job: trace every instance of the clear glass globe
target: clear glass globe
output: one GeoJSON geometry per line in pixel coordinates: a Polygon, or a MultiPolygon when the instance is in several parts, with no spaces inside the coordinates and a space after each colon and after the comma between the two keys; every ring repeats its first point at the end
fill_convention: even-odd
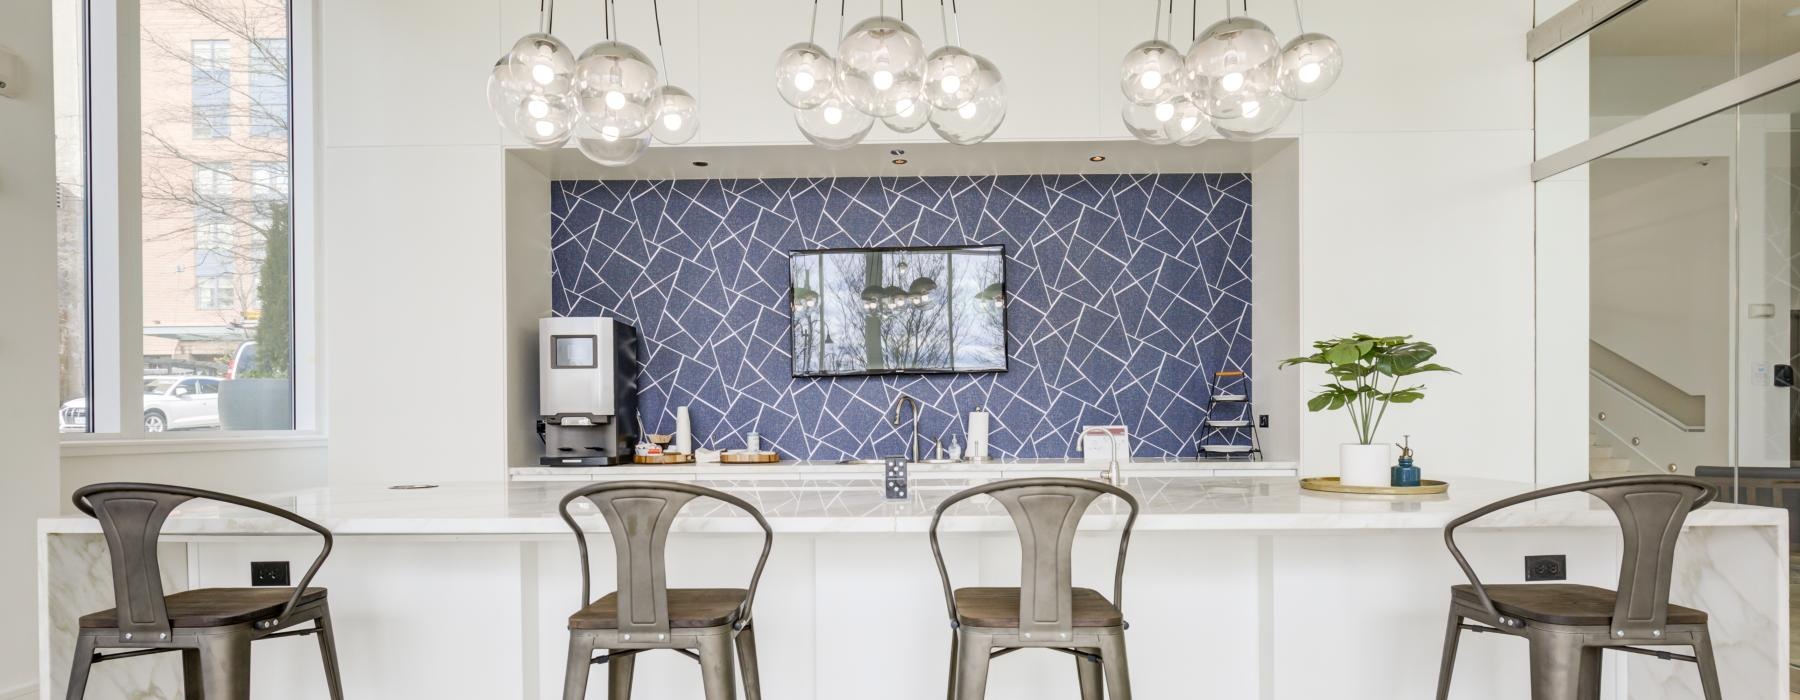
{"type": "Polygon", "coordinates": [[[1279,83],[1283,94],[1296,100],[1308,100],[1322,95],[1329,90],[1341,73],[1343,66],[1343,55],[1340,45],[1329,36],[1317,33],[1307,33],[1294,38],[1283,50],[1280,58],[1279,83]]]}
{"type": "Polygon", "coordinates": [[[645,55],[634,47],[620,42],[601,42],[584,51],[578,63],[576,87],[583,120],[599,132],[617,137],[638,136],[649,128],[655,115],[650,106],[651,98],[658,85],[658,72],[645,55]]]}
{"type": "Polygon", "coordinates": [[[1177,48],[1158,39],[1141,43],[1126,54],[1121,67],[1121,88],[1126,98],[1135,104],[1152,105],[1183,93],[1186,88],[1186,66],[1182,55],[1177,48]]]}
{"type": "Polygon", "coordinates": [[[1170,143],[1185,145],[1196,145],[1212,136],[1211,120],[1200,108],[1197,104],[1185,97],[1178,97],[1173,102],[1173,115],[1167,120],[1162,122],[1164,133],[1170,143]]]}
{"type": "Polygon", "coordinates": [[[1266,64],[1255,69],[1236,75],[1237,79],[1210,81],[1203,90],[1195,92],[1200,109],[1213,119],[1227,119],[1242,117],[1244,104],[1262,101],[1265,96],[1279,93],[1275,64],[1266,64]]]}
{"type": "Polygon", "coordinates": [[[544,94],[570,92],[573,88],[577,67],[576,57],[568,47],[555,37],[540,32],[521,37],[503,59],[508,69],[507,79],[510,87],[521,92],[544,94]]]}
{"type": "Polygon", "coordinates": [[[1128,102],[1123,106],[1121,117],[1128,131],[1136,140],[1153,145],[1165,145],[1173,142],[1168,133],[1167,126],[1169,121],[1173,119],[1177,111],[1177,104],[1172,100],[1154,105],[1140,105],[1128,102]]]}
{"type": "Polygon", "coordinates": [[[1277,92],[1271,92],[1256,99],[1244,102],[1240,116],[1213,120],[1213,127],[1225,138],[1235,141],[1256,141],[1277,129],[1291,112],[1295,101],[1277,92]]]}
{"type": "Polygon", "coordinates": [[[955,109],[932,109],[929,120],[934,131],[946,141],[960,145],[973,145],[990,137],[1004,121],[1007,110],[1007,98],[1004,80],[997,67],[984,57],[977,56],[978,70],[975,78],[978,84],[975,98],[955,109]]]}
{"type": "Polygon", "coordinates": [[[651,108],[655,116],[650,131],[656,139],[668,144],[681,144],[693,139],[699,128],[697,100],[685,90],[672,86],[665,86],[658,89],[652,98],[651,108]]]}
{"type": "Polygon", "coordinates": [[[812,43],[802,42],[789,47],[778,57],[775,68],[777,92],[785,102],[796,108],[805,109],[817,106],[825,101],[834,91],[837,85],[837,65],[824,48],[812,43]]]}
{"type": "Polygon", "coordinates": [[[526,97],[520,104],[514,122],[518,125],[515,132],[531,145],[538,148],[558,148],[568,141],[579,121],[579,111],[572,94],[552,94],[538,95],[534,94],[526,97]]]}
{"type": "Polygon", "coordinates": [[[647,151],[652,139],[651,134],[647,131],[637,136],[629,137],[609,137],[599,134],[588,125],[584,124],[577,127],[575,136],[578,150],[585,156],[602,166],[613,167],[623,167],[636,161],[647,151]]]}
{"type": "Polygon", "coordinates": [[[1206,81],[1209,89],[1237,92],[1253,72],[1266,69],[1272,74],[1282,46],[1266,24],[1252,18],[1240,16],[1218,22],[1208,28],[1187,52],[1187,66],[1195,74],[1206,81]]]}
{"type": "Polygon", "coordinates": [[[882,118],[882,122],[890,129],[899,133],[909,133],[917,131],[927,124],[933,108],[924,98],[903,100],[900,106],[900,112],[893,116],[882,118]]]}
{"type": "Polygon", "coordinates": [[[978,88],[976,76],[979,66],[977,58],[965,50],[954,46],[945,46],[931,53],[925,62],[924,97],[931,107],[942,109],[955,109],[973,99],[978,88]]]}
{"type": "Polygon", "coordinates": [[[515,87],[516,82],[511,79],[513,74],[506,56],[502,56],[495,64],[486,83],[486,98],[491,111],[502,127],[510,132],[522,134],[517,118],[524,99],[523,91],[515,87]]]}
{"type": "Polygon", "coordinates": [[[807,139],[816,145],[831,150],[839,150],[851,147],[862,141],[872,128],[875,118],[858,110],[840,95],[834,93],[819,105],[809,109],[797,110],[795,118],[796,124],[807,139]]]}
{"type": "Polygon", "coordinates": [[[917,94],[923,81],[925,54],[922,42],[915,32],[903,22],[889,17],[874,17],[858,23],[845,36],[839,45],[838,76],[841,94],[859,109],[878,118],[897,114],[899,101],[904,97],[917,94]]]}

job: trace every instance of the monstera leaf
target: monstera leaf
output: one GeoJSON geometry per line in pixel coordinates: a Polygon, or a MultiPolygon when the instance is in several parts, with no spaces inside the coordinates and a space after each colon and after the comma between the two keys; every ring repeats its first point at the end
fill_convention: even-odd
{"type": "Polygon", "coordinates": [[[1400,387],[1401,378],[1436,372],[1456,372],[1451,368],[1430,361],[1438,354],[1437,348],[1428,342],[1411,340],[1411,336],[1373,336],[1359,333],[1346,337],[1312,342],[1313,354],[1283,360],[1281,367],[1308,364],[1321,365],[1331,382],[1324,385],[1307,403],[1308,410],[1313,412],[1347,409],[1361,444],[1373,444],[1376,430],[1389,404],[1412,404],[1424,398],[1424,384],[1400,387]]]}

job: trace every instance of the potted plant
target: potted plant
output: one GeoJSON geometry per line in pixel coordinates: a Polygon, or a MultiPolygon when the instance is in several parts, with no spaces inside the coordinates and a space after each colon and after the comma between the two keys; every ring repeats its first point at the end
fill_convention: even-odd
{"type": "Polygon", "coordinates": [[[1286,359],[1279,365],[1322,364],[1331,379],[1307,404],[1308,411],[1347,410],[1359,441],[1340,445],[1340,477],[1343,484],[1361,486],[1390,486],[1392,460],[1389,444],[1375,444],[1376,432],[1389,404],[1408,404],[1424,398],[1424,384],[1401,386],[1405,378],[1431,372],[1456,371],[1430,361],[1438,352],[1430,343],[1411,340],[1411,336],[1378,337],[1359,333],[1350,336],[1313,342],[1313,355],[1286,359]]]}

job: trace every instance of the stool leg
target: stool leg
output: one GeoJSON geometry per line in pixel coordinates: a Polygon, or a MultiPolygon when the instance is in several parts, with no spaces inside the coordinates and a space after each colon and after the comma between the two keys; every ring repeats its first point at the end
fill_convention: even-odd
{"type": "Polygon", "coordinates": [[[1584,651],[1581,640],[1577,635],[1562,634],[1532,629],[1528,635],[1531,679],[1531,700],[1580,700],[1584,662],[1584,651]]]}
{"type": "Polygon", "coordinates": [[[958,631],[960,637],[956,644],[957,658],[955,665],[956,693],[954,700],[984,700],[993,638],[989,635],[971,632],[965,628],[958,631]]]}
{"type": "Polygon", "coordinates": [[[200,667],[204,697],[210,700],[249,700],[251,663],[250,638],[241,631],[201,635],[199,645],[200,667]]]}
{"type": "Polygon", "coordinates": [[[1448,700],[1451,683],[1462,630],[1461,626],[1463,619],[1453,608],[1449,615],[1442,655],[1436,700],[1448,700]]]}
{"type": "Polygon", "coordinates": [[[183,665],[183,700],[204,700],[203,689],[202,670],[199,651],[195,649],[183,649],[181,653],[183,665]]]}
{"type": "Polygon", "coordinates": [[[1581,700],[1601,700],[1601,680],[1603,673],[1603,648],[1597,647],[1584,647],[1581,652],[1581,666],[1578,696],[1581,700]]]}
{"type": "Polygon", "coordinates": [[[760,676],[756,652],[754,630],[753,626],[747,626],[736,634],[736,645],[746,700],[761,700],[760,685],[760,676]]]}
{"type": "Polygon", "coordinates": [[[699,651],[705,700],[734,700],[736,685],[730,635],[727,631],[722,633],[701,637],[699,641],[699,651]]]}
{"type": "MultiPolygon", "coordinates": [[[[1076,657],[1076,663],[1081,691],[1081,700],[1103,700],[1103,677],[1101,663],[1082,657],[1076,657]]],[[[1076,651],[1099,656],[1102,651],[1097,648],[1081,648],[1076,651]]]]}
{"type": "Polygon", "coordinates": [[[581,700],[585,699],[594,648],[592,639],[579,633],[571,633],[566,665],[563,698],[567,700],[581,700]]]}
{"type": "Polygon", "coordinates": [[[950,649],[950,657],[947,672],[948,679],[947,700],[956,700],[959,658],[958,653],[958,644],[959,636],[957,632],[953,631],[950,649]]]}
{"type": "Polygon", "coordinates": [[[1122,633],[1102,636],[1100,649],[1104,668],[1104,679],[1109,700],[1131,700],[1131,693],[1125,639],[1122,633]]]}
{"type": "Polygon", "coordinates": [[[628,655],[615,658],[608,662],[609,685],[608,686],[609,700],[629,700],[632,690],[634,675],[636,655],[628,655]]]}
{"type": "Polygon", "coordinates": [[[92,658],[96,648],[96,641],[94,637],[82,633],[79,637],[72,661],[70,677],[67,688],[67,700],[82,700],[85,695],[85,691],[92,665],[92,658]]]}
{"type": "Polygon", "coordinates": [[[317,637],[331,700],[343,700],[341,676],[335,640],[334,630],[329,611],[328,605],[321,604],[321,612],[315,623],[319,630],[317,637]]]}
{"type": "Polygon", "coordinates": [[[1695,634],[1694,648],[1705,700],[1722,700],[1722,693],[1713,649],[1711,644],[1709,631],[1703,628],[1695,634]]]}

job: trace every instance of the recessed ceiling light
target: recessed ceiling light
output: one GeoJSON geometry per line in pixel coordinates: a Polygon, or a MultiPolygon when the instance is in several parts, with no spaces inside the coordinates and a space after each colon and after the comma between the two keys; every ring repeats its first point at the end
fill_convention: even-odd
{"type": "Polygon", "coordinates": [[[693,161],[691,164],[696,167],[707,167],[711,164],[706,161],[693,161]]]}
{"type": "Polygon", "coordinates": [[[1088,158],[1092,162],[1101,162],[1106,160],[1106,157],[1102,155],[1095,155],[1088,158]]]}
{"type": "Polygon", "coordinates": [[[890,151],[890,155],[898,156],[902,156],[906,154],[905,150],[901,149],[894,149],[890,151]]]}
{"type": "Polygon", "coordinates": [[[898,165],[904,165],[910,162],[906,159],[901,158],[897,158],[892,161],[893,164],[898,165]]]}

